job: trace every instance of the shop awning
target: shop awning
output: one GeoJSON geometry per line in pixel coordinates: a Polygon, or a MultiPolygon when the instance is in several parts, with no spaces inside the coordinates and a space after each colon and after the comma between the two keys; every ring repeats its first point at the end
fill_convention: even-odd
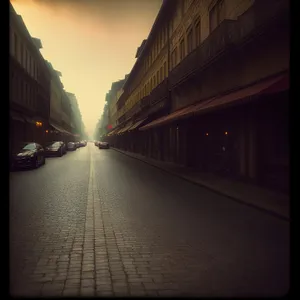
{"type": "Polygon", "coordinates": [[[155,120],[148,124],[140,128],[140,130],[146,130],[155,127],[163,125],[173,121],[189,117],[193,115],[208,112],[212,110],[218,109],[228,105],[242,103],[243,101],[247,101],[252,100],[251,97],[257,95],[270,94],[275,93],[289,89],[289,74],[283,74],[257,83],[242,89],[232,92],[228,94],[214,97],[200,103],[191,105],[185,108],[178,110],[171,114],[155,120]]]}
{"type": "Polygon", "coordinates": [[[74,136],[74,134],[66,130],[64,130],[64,134],[65,132],[66,134],[74,136]]]}
{"type": "Polygon", "coordinates": [[[129,129],[132,125],[132,123],[129,124],[123,128],[119,131],[118,130],[118,134],[123,133],[129,130],[129,129]]]}
{"type": "Polygon", "coordinates": [[[10,113],[10,117],[14,120],[18,121],[25,122],[25,119],[22,117],[23,116],[15,112],[11,111],[10,113]]]}
{"type": "Polygon", "coordinates": [[[138,128],[146,119],[142,119],[144,120],[141,120],[133,124],[129,129],[129,131],[131,131],[138,128]]]}
{"type": "Polygon", "coordinates": [[[282,75],[277,77],[262,81],[258,83],[240,90],[221,96],[217,97],[212,101],[206,101],[202,103],[197,104],[194,109],[194,113],[197,114],[204,112],[209,112],[207,111],[213,110],[217,108],[221,108],[228,105],[233,104],[243,103],[245,101],[252,101],[251,97],[257,95],[270,94],[275,93],[289,89],[289,79],[287,75],[282,75]]]}
{"type": "Polygon", "coordinates": [[[33,124],[35,124],[35,120],[34,120],[30,118],[25,116],[26,123],[27,122],[33,124]]]}
{"type": "Polygon", "coordinates": [[[53,122],[49,122],[52,127],[58,131],[62,133],[66,133],[68,131],[66,131],[61,127],[57,125],[52,123],[53,122]]]}
{"type": "Polygon", "coordinates": [[[114,135],[116,135],[122,130],[124,129],[122,128],[117,128],[114,133],[114,135]]]}
{"type": "Polygon", "coordinates": [[[191,106],[181,109],[172,113],[168,115],[155,120],[144,126],[140,127],[139,131],[140,130],[146,130],[155,127],[165,124],[166,124],[174,120],[178,120],[185,117],[189,115],[195,105],[191,105],[191,106]]]}
{"type": "Polygon", "coordinates": [[[114,128],[112,131],[107,134],[107,136],[111,136],[115,134],[118,130],[120,128],[114,128]]]}

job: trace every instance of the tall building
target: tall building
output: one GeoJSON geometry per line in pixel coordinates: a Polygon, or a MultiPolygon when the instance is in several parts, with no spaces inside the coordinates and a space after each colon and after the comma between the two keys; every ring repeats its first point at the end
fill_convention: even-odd
{"type": "Polygon", "coordinates": [[[123,92],[117,102],[119,119],[123,130],[106,137],[110,142],[125,150],[132,151],[160,160],[171,162],[192,167],[201,171],[211,172],[243,179],[284,191],[288,191],[289,177],[288,104],[289,79],[289,2],[284,0],[265,1],[243,0],[179,0],[165,0],[147,38],[139,47],[136,55],[137,59],[123,87],[123,92]]]}
{"type": "Polygon", "coordinates": [[[81,113],[79,108],[77,99],[75,94],[68,92],[66,92],[66,96],[67,96],[70,102],[71,108],[71,116],[72,114],[71,122],[71,126],[73,129],[74,135],[78,138],[76,139],[81,139],[84,134],[83,129],[83,125],[81,113]]]}
{"type": "Polygon", "coordinates": [[[119,119],[119,113],[117,105],[118,100],[123,91],[123,86],[126,79],[127,74],[124,79],[117,81],[112,83],[110,91],[106,94],[104,110],[101,119],[101,126],[97,129],[101,132],[100,136],[105,135],[103,134],[108,134],[110,135],[116,132],[118,126],[120,122],[119,119]]]}
{"type": "Polygon", "coordinates": [[[46,131],[48,127],[48,123],[50,111],[50,81],[51,75],[44,59],[38,49],[42,48],[41,40],[31,37],[25,25],[21,16],[17,14],[12,5],[10,3],[10,20],[9,24],[10,46],[9,56],[10,64],[10,68],[9,72],[10,80],[10,150],[14,151],[19,147],[22,142],[29,141],[34,141],[43,144],[46,142],[46,131]]]}

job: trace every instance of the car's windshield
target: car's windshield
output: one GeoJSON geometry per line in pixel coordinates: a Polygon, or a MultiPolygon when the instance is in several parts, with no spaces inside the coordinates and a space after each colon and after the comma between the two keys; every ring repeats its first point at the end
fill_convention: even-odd
{"type": "Polygon", "coordinates": [[[59,142],[53,142],[55,143],[52,143],[48,146],[55,147],[59,147],[61,143],[59,142]]]}
{"type": "Polygon", "coordinates": [[[35,150],[36,148],[36,147],[35,143],[31,143],[26,145],[21,149],[24,150],[35,150]]]}

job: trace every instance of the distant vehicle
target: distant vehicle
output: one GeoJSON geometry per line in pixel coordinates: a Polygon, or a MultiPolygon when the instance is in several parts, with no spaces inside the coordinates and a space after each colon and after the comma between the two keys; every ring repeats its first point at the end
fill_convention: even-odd
{"type": "Polygon", "coordinates": [[[86,141],[80,141],[80,147],[84,147],[88,144],[87,143],[86,141]]]}
{"type": "Polygon", "coordinates": [[[46,160],[45,159],[45,151],[43,147],[39,144],[34,142],[28,142],[30,143],[25,143],[21,146],[19,151],[13,156],[12,161],[12,167],[15,168],[23,168],[28,167],[37,168],[44,164],[45,164],[46,160]]]}
{"type": "Polygon", "coordinates": [[[60,156],[60,157],[66,153],[66,146],[64,142],[62,141],[55,141],[57,142],[53,142],[46,147],[45,150],[46,156],[50,156],[54,155],[56,156],[60,156]]]}
{"type": "Polygon", "coordinates": [[[82,147],[81,146],[79,141],[78,140],[76,143],[75,141],[76,148],[82,147]]]}
{"type": "Polygon", "coordinates": [[[95,141],[94,144],[95,146],[99,146],[99,141],[95,141]]]}
{"type": "Polygon", "coordinates": [[[109,149],[109,143],[105,142],[99,142],[98,147],[100,149],[109,149]]]}
{"type": "Polygon", "coordinates": [[[77,149],[77,147],[75,143],[76,142],[69,142],[67,145],[67,150],[69,151],[73,151],[77,149]]]}

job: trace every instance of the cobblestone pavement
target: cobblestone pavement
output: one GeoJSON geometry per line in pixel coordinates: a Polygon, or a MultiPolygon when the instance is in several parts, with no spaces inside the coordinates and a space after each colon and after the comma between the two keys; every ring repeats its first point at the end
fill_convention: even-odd
{"type": "Polygon", "coordinates": [[[36,170],[10,173],[10,287],[12,295],[45,296],[250,296],[268,296],[283,295],[289,289],[289,223],[252,208],[239,204],[205,189],[187,182],[113,150],[98,150],[93,144],[59,158],[48,159],[46,165],[36,170]]]}

